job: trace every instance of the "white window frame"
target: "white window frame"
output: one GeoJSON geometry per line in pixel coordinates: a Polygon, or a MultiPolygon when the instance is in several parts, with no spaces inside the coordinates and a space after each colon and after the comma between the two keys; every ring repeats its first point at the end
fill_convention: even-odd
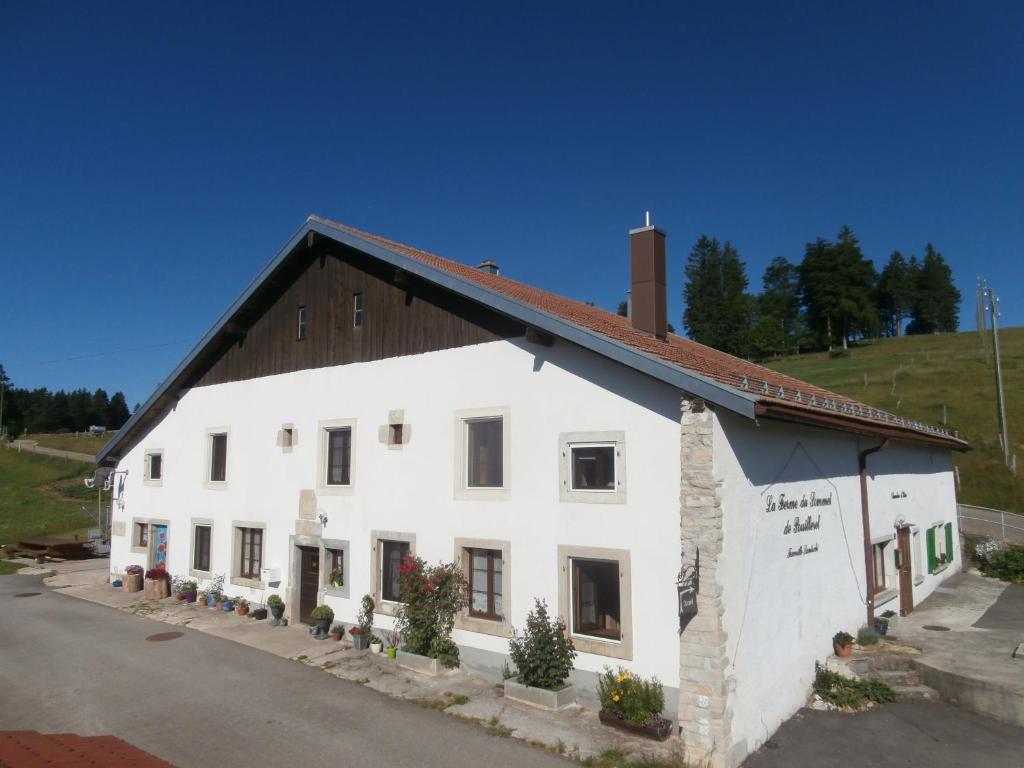
{"type": "Polygon", "coordinates": [[[913,583],[915,586],[921,584],[925,579],[925,570],[923,564],[923,547],[921,530],[916,526],[911,527],[911,537],[913,572],[913,583]]]}
{"type": "Polygon", "coordinates": [[[211,490],[221,490],[226,488],[231,477],[230,465],[231,445],[231,429],[227,426],[207,428],[205,438],[204,488],[211,490]],[[225,479],[221,481],[212,480],[213,464],[213,436],[225,434],[225,479]]]}
{"type": "Polygon", "coordinates": [[[162,448],[149,448],[144,451],[144,467],[143,484],[149,486],[161,486],[165,471],[164,452],[162,448]],[[161,468],[160,478],[155,479],[151,477],[151,457],[159,455],[161,468]]]}
{"type": "Polygon", "coordinates": [[[454,498],[458,500],[509,500],[511,496],[512,477],[511,454],[511,436],[512,430],[511,409],[507,406],[494,406],[490,407],[459,410],[455,412],[454,431],[454,459],[455,473],[454,498]],[[502,487],[468,487],[468,422],[498,418],[502,419],[502,487]]]}
{"type": "Polygon", "coordinates": [[[881,547],[883,574],[885,581],[885,590],[875,591],[873,603],[876,608],[890,601],[898,596],[898,574],[896,569],[895,560],[896,540],[891,536],[879,537],[872,540],[872,568],[876,557],[875,548],[881,547]]]}
{"type": "Polygon", "coordinates": [[[214,522],[212,518],[192,518],[190,522],[190,534],[188,571],[190,576],[200,579],[211,579],[213,574],[214,550],[214,522]],[[198,570],[194,567],[195,563],[195,555],[196,529],[203,526],[210,528],[210,571],[204,571],[198,570]]]}
{"type": "Polygon", "coordinates": [[[559,497],[562,502],[609,504],[624,504],[627,500],[626,467],[626,447],[624,431],[592,431],[563,433],[559,435],[560,484],[559,497]],[[572,487],[573,478],[572,449],[584,447],[615,447],[615,463],[614,468],[616,487],[612,489],[577,489],[572,487]]]}
{"type": "Polygon", "coordinates": [[[317,472],[318,492],[327,495],[354,495],[356,486],[357,452],[357,436],[356,419],[333,419],[318,422],[318,465],[317,472]],[[350,429],[350,452],[349,485],[327,484],[328,467],[327,465],[329,432],[341,429],[350,429]]]}

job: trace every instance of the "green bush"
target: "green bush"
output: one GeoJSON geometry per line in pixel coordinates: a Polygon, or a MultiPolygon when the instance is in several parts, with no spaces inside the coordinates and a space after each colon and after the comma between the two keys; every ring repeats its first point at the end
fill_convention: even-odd
{"type": "Polygon", "coordinates": [[[334,614],[333,610],[328,605],[320,605],[314,608],[310,614],[310,618],[313,620],[329,619],[333,620],[334,614]]]}
{"type": "Polygon", "coordinates": [[[598,679],[598,694],[602,709],[618,712],[629,721],[640,724],[647,722],[652,715],[659,715],[664,707],[664,696],[661,683],[655,678],[647,679],[636,677],[622,667],[614,671],[607,666],[598,679]]]}
{"type": "Polygon", "coordinates": [[[873,628],[868,627],[865,625],[858,630],[857,639],[858,644],[862,646],[869,646],[878,642],[879,636],[873,628]]]}
{"type": "Polygon", "coordinates": [[[361,601],[361,608],[358,615],[358,624],[364,634],[371,635],[375,606],[375,602],[373,598],[370,594],[365,594],[361,601]]]}
{"type": "Polygon", "coordinates": [[[284,606],[284,603],[281,597],[275,594],[271,594],[267,600],[267,606],[272,607],[284,606]]]}
{"type": "Polygon", "coordinates": [[[576,653],[572,640],[567,636],[565,623],[559,618],[549,619],[545,600],[535,599],[535,609],[528,614],[525,628],[521,634],[515,628],[509,644],[511,659],[518,672],[518,681],[524,685],[552,690],[558,690],[565,687],[565,682],[573,668],[573,663],[576,653]]]}
{"type": "Polygon", "coordinates": [[[880,704],[895,702],[895,694],[889,686],[883,682],[871,680],[852,680],[818,665],[813,686],[815,692],[823,699],[841,707],[860,709],[867,700],[880,704]]]}
{"type": "Polygon", "coordinates": [[[404,651],[439,659],[449,668],[459,664],[459,649],[451,639],[455,615],[467,604],[467,582],[456,563],[441,563],[431,567],[418,557],[412,556],[403,559],[399,567],[399,595],[401,604],[398,610],[396,627],[402,638],[404,651]]]}
{"type": "Polygon", "coordinates": [[[992,553],[981,565],[982,572],[988,576],[1011,582],[1024,582],[1024,547],[1012,546],[992,553]]]}

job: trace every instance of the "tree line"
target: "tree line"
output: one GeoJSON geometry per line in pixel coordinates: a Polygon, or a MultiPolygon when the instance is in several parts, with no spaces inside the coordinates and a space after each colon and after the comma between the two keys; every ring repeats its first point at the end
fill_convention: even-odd
{"type": "Polygon", "coordinates": [[[91,392],[83,388],[70,391],[59,390],[54,393],[45,388],[29,389],[13,387],[2,365],[0,365],[0,386],[3,390],[2,421],[0,425],[8,436],[16,436],[27,433],[78,432],[85,431],[91,426],[104,426],[108,429],[119,429],[128,419],[130,415],[124,394],[119,391],[110,396],[101,388],[91,392]]]}
{"type": "Polygon", "coordinates": [[[931,243],[926,245],[923,259],[894,251],[880,273],[864,254],[852,230],[844,226],[834,242],[821,238],[806,244],[802,260],[796,264],[781,256],[774,258],[763,273],[761,294],[750,294],[745,264],[732,243],[704,235],[695,243],[686,263],[684,328],[691,339],[740,357],[757,359],[818,349],[847,348],[851,340],[888,336],[957,331],[961,294],[954,284],[950,267],[931,243]]]}

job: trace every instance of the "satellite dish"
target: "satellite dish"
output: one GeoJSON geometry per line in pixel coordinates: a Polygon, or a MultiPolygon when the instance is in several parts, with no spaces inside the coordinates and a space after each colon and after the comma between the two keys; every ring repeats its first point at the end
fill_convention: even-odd
{"type": "Polygon", "coordinates": [[[87,477],[83,479],[85,487],[91,489],[95,487],[95,479],[91,477],[87,477]]]}

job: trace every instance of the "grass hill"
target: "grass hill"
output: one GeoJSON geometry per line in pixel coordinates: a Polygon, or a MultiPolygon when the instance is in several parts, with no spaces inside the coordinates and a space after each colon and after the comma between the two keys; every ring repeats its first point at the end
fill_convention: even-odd
{"type": "Polygon", "coordinates": [[[95,455],[108,443],[115,433],[111,431],[98,435],[83,433],[30,434],[23,435],[20,439],[36,441],[40,446],[62,450],[71,451],[95,455]]]}
{"type": "Polygon", "coordinates": [[[851,349],[848,357],[831,357],[826,352],[778,359],[767,366],[899,415],[936,424],[946,423],[972,444],[969,453],[953,455],[960,476],[960,502],[1024,513],[1024,328],[1000,329],[1001,356],[1011,451],[1017,454],[1021,465],[1016,477],[1004,466],[1000,444],[994,369],[990,332],[983,343],[976,332],[907,337],[873,341],[851,349]]]}

